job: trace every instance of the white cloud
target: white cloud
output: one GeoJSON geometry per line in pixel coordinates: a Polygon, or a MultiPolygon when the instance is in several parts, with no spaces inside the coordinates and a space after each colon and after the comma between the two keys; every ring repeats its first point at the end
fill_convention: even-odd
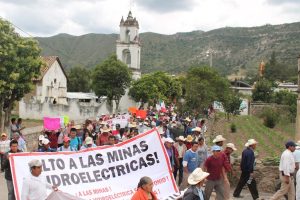
{"type": "MultiPolygon", "coordinates": [[[[249,1],[233,0],[166,0],[162,1],[154,0],[135,0],[132,9],[134,17],[137,17],[140,24],[141,32],[149,31],[166,34],[172,34],[178,32],[185,32],[195,30],[202,30],[206,31],[227,26],[256,26],[263,25],[268,23],[272,24],[289,23],[294,22],[300,19],[300,0],[253,0],[249,1]]],[[[89,33],[117,33],[119,29],[118,25],[122,16],[126,17],[130,8],[130,0],[26,0],[0,0],[0,15],[31,34],[35,36],[47,36],[62,33],[68,33],[74,35],[79,35],[89,33]]]]}

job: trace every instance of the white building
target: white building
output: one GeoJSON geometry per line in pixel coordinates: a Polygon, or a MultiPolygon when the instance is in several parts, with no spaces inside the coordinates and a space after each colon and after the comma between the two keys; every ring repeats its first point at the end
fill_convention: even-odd
{"type": "MultiPolygon", "coordinates": [[[[106,103],[106,97],[98,98],[94,93],[81,93],[67,92],[67,77],[59,58],[56,56],[50,56],[46,57],[43,57],[44,64],[41,68],[41,76],[34,80],[35,87],[33,91],[25,96],[19,103],[19,117],[26,119],[43,119],[43,117],[54,117],[66,115],[70,117],[73,120],[84,120],[88,118],[95,118],[101,114],[106,113],[112,113],[117,112],[115,109],[115,103],[113,108],[106,103]]],[[[116,49],[118,59],[126,63],[133,73],[133,79],[137,79],[141,77],[140,66],[140,44],[138,32],[139,25],[136,19],[132,17],[131,11],[128,15],[126,22],[122,19],[120,25],[120,38],[117,40],[116,49]]],[[[123,112],[128,112],[128,107],[137,106],[138,104],[128,96],[128,88],[126,94],[121,98],[118,111],[123,112]]]]}
{"type": "Polygon", "coordinates": [[[116,50],[117,58],[127,64],[128,66],[132,71],[134,80],[139,79],[141,76],[140,65],[140,60],[141,46],[139,36],[139,24],[135,17],[134,19],[130,10],[126,20],[124,21],[123,16],[120,22],[120,36],[118,41],[117,39],[117,43],[116,50]]]}

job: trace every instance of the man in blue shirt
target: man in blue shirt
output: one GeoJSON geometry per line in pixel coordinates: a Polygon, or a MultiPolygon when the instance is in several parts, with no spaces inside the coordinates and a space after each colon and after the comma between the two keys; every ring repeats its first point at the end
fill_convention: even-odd
{"type": "Polygon", "coordinates": [[[242,171],[239,182],[233,194],[234,197],[238,198],[242,198],[242,196],[240,196],[242,189],[247,182],[247,184],[253,199],[258,199],[259,197],[256,184],[254,177],[253,170],[254,172],[255,158],[254,151],[256,148],[257,143],[258,142],[253,139],[249,139],[247,143],[245,144],[246,148],[243,152],[240,166],[242,171]]]}
{"type": "Polygon", "coordinates": [[[199,157],[197,151],[198,147],[198,143],[196,142],[192,142],[192,146],[190,149],[186,151],[183,158],[183,163],[182,161],[184,172],[183,179],[182,183],[180,187],[180,190],[185,189],[187,186],[187,178],[197,167],[198,169],[199,163],[199,157]]]}

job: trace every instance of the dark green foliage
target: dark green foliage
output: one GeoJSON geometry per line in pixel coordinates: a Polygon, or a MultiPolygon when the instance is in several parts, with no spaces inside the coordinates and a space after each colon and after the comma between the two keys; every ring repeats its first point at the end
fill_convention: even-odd
{"type": "Polygon", "coordinates": [[[275,109],[271,108],[267,107],[269,108],[265,108],[262,113],[261,116],[262,117],[264,122],[263,122],[266,127],[273,128],[277,125],[276,124],[279,120],[279,114],[275,109]]]}
{"type": "Polygon", "coordinates": [[[297,109],[297,94],[284,90],[280,90],[282,91],[275,92],[274,95],[273,99],[274,103],[276,103],[280,105],[284,105],[288,106],[288,109],[290,116],[291,121],[294,121],[296,117],[297,109]]]}
{"type": "Polygon", "coordinates": [[[228,80],[220,76],[213,68],[209,67],[192,67],[188,72],[186,79],[185,86],[184,86],[186,91],[185,98],[187,107],[191,110],[195,112],[202,112],[204,109],[209,107],[214,101],[225,102],[226,98],[230,91],[229,84],[228,80]]]}
{"type": "Polygon", "coordinates": [[[232,114],[234,115],[239,114],[240,104],[241,106],[242,100],[239,95],[239,93],[233,92],[230,91],[225,99],[224,103],[223,101],[223,106],[227,114],[232,114]]]}
{"type": "Polygon", "coordinates": [[[112,106],[112,101],[116,101],[116,108],[118,109],[120,98],[125,94],[126,90],[130,85],[131,79],[131,72],[127,66],[127,65],[122,62],[118,60],[116,55],[112,55],[102,63],[94,68],[92,75],[92,80],[93,90],[97,96],[106,96],[109,102],[112,106]]]}
{"type": "Polygon", "coordinates": [[[230,128],[232,133],[235,133],[237,130],[236,124],[232,123],[231,122],[230,128]]]}
{"type": "Polygon", "coordinates": [[[40,72],[40,68],[42,63],[39,56],[40,52],[37,41],[29,38],[24,38],[20,36],[15,31],[10,23],[0,18],[0,109],[0,130],[2,123],[2,112],[5,112],[5,125],[8,126],[10,117],[11,111],[15,102],[21,100],[27,92],[28,93],[32,88],[32,79],[38,77],[40,72]]]}
{"type": "Polygon", "coordinates": [[[71,92],[90,92],[91,90],[91,70],[88,69],[83,67],[77,66],[73,68],[71,68],[68,72],[68,91],[71,92]]]}
{"type": "Polygon", "coordinates": [[[273,93],[272,84],[273,83],[265,79],[260,79],[255,85],[255,87],[253,91],[252,96],[253,101],[259,101],[266,102],[271,102],[273,93]]]}
{"type": "Polygon", "coordinates": [[[154,73],[144,75],[141,79],[140,79],[133,82],[132,86],[129,91],[129,95],[136,101],[138,102],[140,101],[144,103],[149,103],[152,105],[156,103],[160,99],[165,101],[168,103],[172,102],[182,96],[182,85],[180,81],[163,72],[156,72],[154,73]]]}

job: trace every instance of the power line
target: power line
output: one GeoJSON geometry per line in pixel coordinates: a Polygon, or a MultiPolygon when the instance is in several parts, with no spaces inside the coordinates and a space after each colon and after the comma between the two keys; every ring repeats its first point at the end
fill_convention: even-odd
{"type": "MultiPolygon", "coordinates": [[[[41,41],[38,41],[38,42],[51,49],[66,57],[70,59],[74,59],[72,57],[64,53],[60,50],[56,49],[41,41]]],[[[14,27],[18,29],[22,32],[29,36],[29,37],[34,39],[35,37],[18,26],[14,24],[10,21],[3,17],[0,18],[2,18],[8,22],[14,27]]],[[[84,66],[87,65],[80,62],[77,62],[80,64],[84,66]]],[[[37,40],[36,38],[35,40],[37,40]]]]}

